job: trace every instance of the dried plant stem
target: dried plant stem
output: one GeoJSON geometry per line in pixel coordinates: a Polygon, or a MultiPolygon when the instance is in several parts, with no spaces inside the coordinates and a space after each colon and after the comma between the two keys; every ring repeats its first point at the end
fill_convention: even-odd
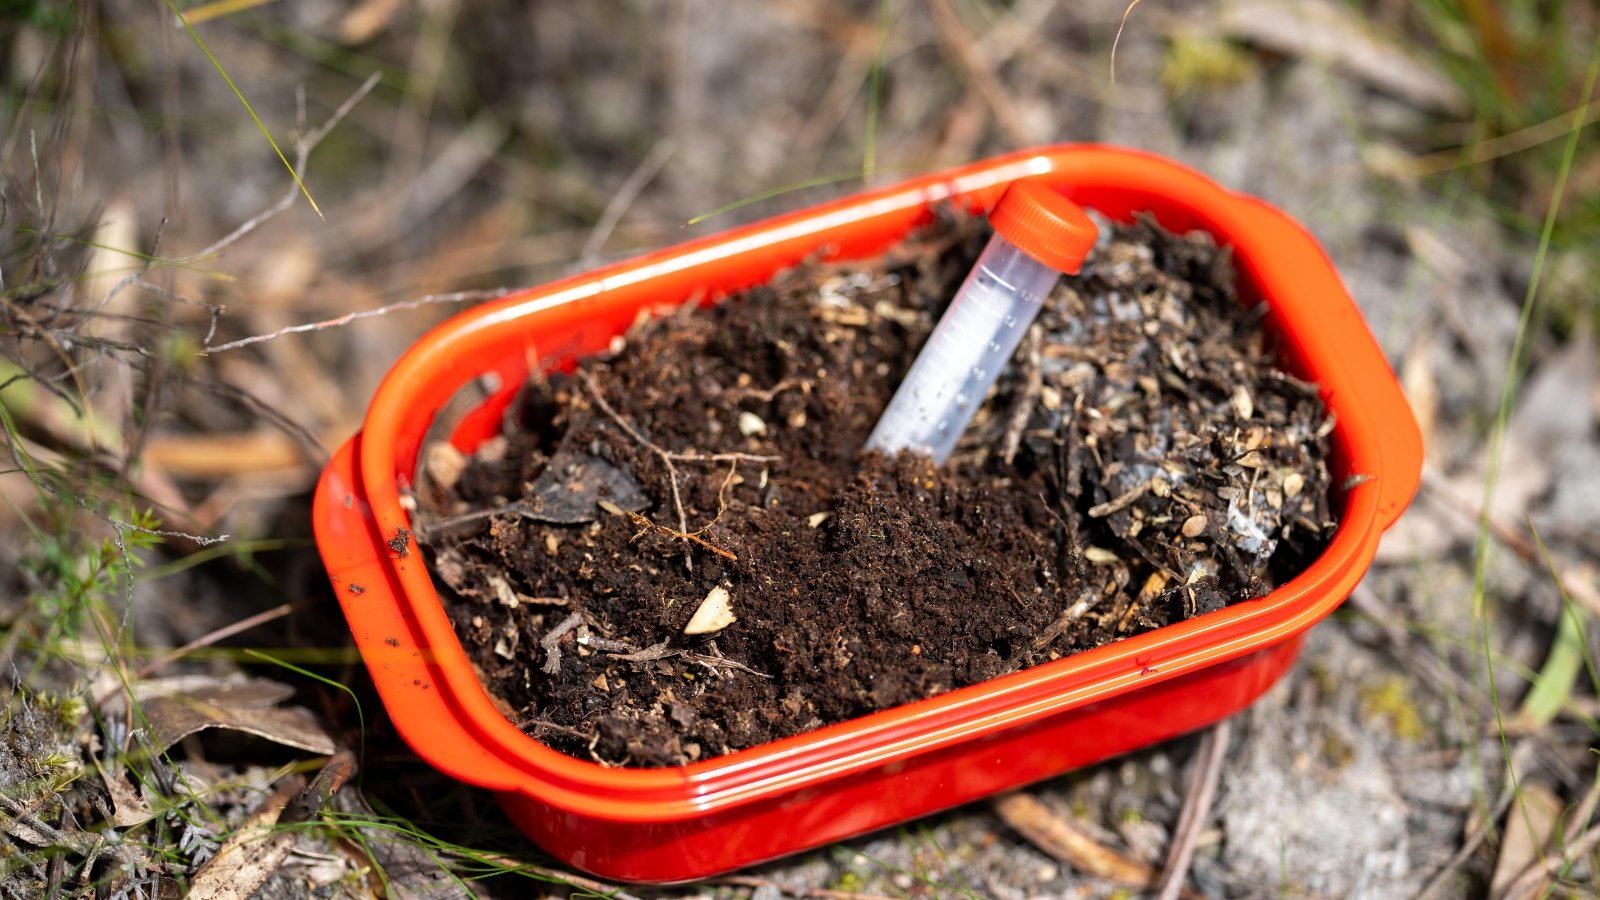
{"type": "Polygon", "coordinates": [[[926,0],[926,5],[939,30],[942,41],[951,55],[992,109],[997,123],[1013,146],[1024,147],[1038,142],[1036,137],[1009,93],[1000,80],[993,63],[973,40],[948,0],[926,0]]]}
{"type": "Polygon", "coordinates": [[[286,603],[215,630],[183,645],[146,664],[135,673],[137,678],[146,678],[167,665],[182,658],[195,650],[203,648],[234,635],[282,617],[288,614],[298,606],[307,605],[307,600],[297,603],[286,603]]]}
{"type": "Polygon", "coordinates": [[[1176,900],[1181,894],[1203,826],[1209,813],[1221,775],[1222,765],[1230,739],[1231,727],[1229,720],[1224,719],[1203,734],[1201,739],[1187,797],[1174,832],[1174,838],[1163,872],[1158,894],[1159,900],[1176,900]]]}
{"type": "Polygon", "coordinates": [[[337,317],[316,322],[289,326],[273,332],[249,337],[216,345],[207,345],[202,348],[205,353],[213,353],[237,349],[292,334],[311,332],[342,326],[357,320],[383,316],[394,312],[431,305],[494,300],[508,296],[509,289],[466,291],[443,294],[434,294],[386,305],[378,308],[348,313],[337,317]]]}
{"type": "MultiPolygon", "coordinates": [[[[596,406],[634,441],[660,458],[667,470],[673,504],[679,525],[678,530],[667,529],[636,513],[627,513],[641,524],[663,531],[683,540],[699,544],[729,559],[736,558],[731,552],[715,547],[697,536],[699,532],[690,532],[678,485],[678,470],[674,462],[733,462],[738,460],[761,462],[775,461],[781,457],[736,453],[721,453],[705,454],[694,451],[679,452],[667,451],[646,437],[609,404],[590,374],[580,368],[576,374],[596,406]]],[[[693,570],[692,556],[686,549],[685,558],[686,569],[693,570]]]]}
{"type": "Polygon", "coordinates": [[[583,269],[592,268],[597,261],[601,250],[625,214],[648,184],[657,176],[674,153],[674,145],[668,140],[661,140],[627,177],[605,207],[580,252],[578,268],[583,269]]]}
{"type": "Polygon", "coordinates": [[[1024,431],[1043,390],[1042,361],[1043,329],[1037,325],[1028,329],[1024,338],[1020,360],[1020,387],[1018,395],[1012,406],[1005,431],[1001,441],[1001,458],[1006,465],[1011,465],[1020,446],[1024,431]]]}
{"type": "Polygon", "coordinates": [[[304,189],[301,182],[310,154],[317,146],[381,80],[381,73],[375,72],[346,99],[322,125],[296,140],[296,161],[292,168],[294,184],[277,203],[261,212],[197,253],[174,261],[181,264],[193,262],[219,253],[289,208],[304,189]]]}

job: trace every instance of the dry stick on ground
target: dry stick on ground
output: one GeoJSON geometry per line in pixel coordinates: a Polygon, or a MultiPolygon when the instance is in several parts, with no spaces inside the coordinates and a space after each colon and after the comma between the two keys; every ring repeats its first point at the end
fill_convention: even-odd
{"type": "MultiPolygon", "coordinates": [[[[1473,832],[1451,858],[1435,872],[1417,895],[1418,900],[1427,900],[1480,848],[1491,832],[1487,822],[1473,832]]],[[[1512,781],[1508,778],[1486,822],[1497,821],[1504,817],[1516,796],[1512,781]]],[[[1530,754],[1531,744],[1525,741],[1512,750],[1513,769],[1523,769],[1522,758],[1530,754]]]]}
{"type": "Polygon", "coordinates": [[[311,601],[303,600],[296,603],[286,603],[215,630],[183,645],[146,664],[136,672],[136,677],[145,678],[171,663],[198,649],[203,648],[234,635],[285,616],[298,607],[306,605],[311,601]]]}
{"type": "Polygon", "coordinates": [[[526,873],[539,878],[581,889],[602,896],[624,900],[639,900],[638,896],[629,893],[616,886],[573,873],[546,867],[503,856],[484,855],[473,859],[504,867],[510,873],[526,873]]]}
{"type": "MultiPolygon", "coordinates": [[[[1054,813],[1040,800],[1027,792],[1016,792],[1003,795],[991,801],[991,808],[1004,823],[1020,834],[1038,849],[1084,873],[1130,887],[1146,889],[1156,880],[1156,874],[1150,867],[1102,845],[1054,813]]],[[[1191,892],[1184,892],[1183,896],[1191,896],[1191,892]]]]}
{"type": "MultiPolygon", "coordinates": [[[[679,472],[673,462],[733,462],[737,461],[768,462],[777,461],[782,457],[734,453],[703,454],[696,451],[676,452],[666,450],[647,438],[613,408],[605,398],[591,376],[580,367],[576,374],[597,407],[642,447],[657,455],[667,469],[674,508],[679,522],[677,537],[705,544],[690,533],[677,481],[679,472]]],[[[691,552],[685,549],[685,565],[691,572],[693,568],[691,552]]],[[[645,519],[653,527],[659,527],[645,519]]]]}
{"type": "Polygon", "coordinates": [[[950,54],[990,105],[994,113],[996,121],[1014,146],[1025,147],[1037,143],[1037,138],[998,77],[993,63],[973,41],[949,0],[926,0],[926,5],[939,30],[942,42],[950,54]]]}
{"type": "Polygon", "coordinates": [[[248,220],[233,231],[195,254],[172,261],[180,264],[193,262],[219,253],[290,207],[302,191],[301,180],[310,154],[316,147],[381,80],[381,73],[375,71],[361,86],[346,99],[322,125],[296,140],[296,161],[293,170],[295,176],[293,185],[277,203],[248,220]]]}
{"type": "Polygon", "coordinates": [[[625,214],[643,190],[659,173],[676,150],[670,141],[664,139],[657,142],[655,146],[627,177],[616,193],[606,205],[579,254],[578,269],[590,269],[597,261],[601,250],[625,214]]]}
{"type": "Polygon", "coordinates": [[[1207,819],[1218,784],[1231,733],[1230,720],[1224,719],[1205,733],[1201,739],[1187,797],[1174,832],[1174,839],[1168,855],[1158,893],[1159,900],[1175,900],[1182,892],[1198,841],[1199,836],[1207,819]]]}
{"type": "Polygon", "coordinates": [[[496,300],[504,297],[511,293],[509,289],[502,288],[493,290],[464,291],[442,294],[434,294],[386,305],[375,309],[354,312],[325,320],[286,327],[273,332],[249,337],[216,345],[206,345],[201,350],[207,354],[236,349],[276,339],[287,335],[317,331],[345,325],[357,320],[382,316],[395,312],[429,305],[496,300]]]}
{"type": "Polygon", "coordinates": [[[1001,458],[1006,465],[1011,465],[1020,447],[1021,439],[1043,389],[1042,360],[1043,328],[1036,326],[1028,328],[1024,338],[1019,375],[1021,386],[1019,394],[1013,404],[1001,443],[1001,458]]]}
{"type": "MultiPolygon", "coordinates": [[[[1481,503],[1461,495],[1446,478],[1430,466],[1424,466],[1421,484],[1422,489],[1443,501],[1445,505],[1470,518],[1476,524],[1487,522],[1489,533],[1527,564],[1541,571],[1546,571],[1545,560],[1534,542],[1509,524],[1491,517],[1486,517],[1481,503]]],[[[1600,594],[1578,575],[1578,568],[1552,557],[1551,574],[1561,592],[1583,604],[1592,613],[1600,616],[1600,594]]]]}

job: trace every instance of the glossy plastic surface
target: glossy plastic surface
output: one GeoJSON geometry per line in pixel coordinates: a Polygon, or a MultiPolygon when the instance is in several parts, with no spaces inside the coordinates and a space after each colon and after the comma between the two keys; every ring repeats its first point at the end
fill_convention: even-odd
{"type": "Polygon", "coordinates": [[[938,464],[943,465],[1062,274],[1037,260],[996,231],[990,239],[917,356],[864,445],[891,454],[908,447],[928,454],[938,464]]]}
{"type": "Polygon", "coordinates": [[[426,334],[395,366],[374,396],[362,432],[335,455],[319,483],[313,514],[317,540],[353,635],[395,725],[420,756],[455,778],[496,791],[509,814],[546,852],[599,876],[638,881],[672,881],[702,877],[878,828],[1043,778],[1206,725],[1243,708],[1282,675],[1297,654],[1304,631],[1341,603],[1370,565],[1382,532],[1408,504],[1420,477],[1421,443],[1416,423],[1383,356],[1322,250],[1300,226],[1267,204],[1223,189],[1189,169],[1144,153],[1082,144],[1028,151],[938,173],[653,254],[512,296],[462,314],[426,334]],[[1339,422],[1332,435],[1334,483],[1358,473],[1370,477],[1342,497],[1340,526],[1326,552],[1306,572],[1264,598],[944,695],[687,767],[655,770],[608,769],[554,752],[518,731],[492,704],[457,639],[414,543],[388,544],[410,523],[400,500],[416,469],[419,448],[436,422],[464,450],[493,434],[516,386],[534,366],[554,366],[602,348],[642,310],[727,294],[816,254],[833,259],[872,256],[930,218],[930,205],[951,200],[982,211],[1015,179],[1036,178],[1116,220],[1147,210],[1171,231],[1205,230],[1233,249],[1245,301],[1265,303],[1288,367],[1319,383],[1339,422]],[[475,398],[458,418],[461,395],[475,398]]]}

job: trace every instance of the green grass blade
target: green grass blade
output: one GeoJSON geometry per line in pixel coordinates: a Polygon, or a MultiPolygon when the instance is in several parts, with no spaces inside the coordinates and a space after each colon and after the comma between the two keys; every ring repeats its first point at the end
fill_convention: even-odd
{"type": "Polygon", "coordinates": [[[1563,591],[1564,614],[1560,616],[1557,634],[1543,665],[1535,675],[1532,686],[1526,695],[1515,717],[1516,725],[1531,732],[1540,729],[1552,722],[1571,699],[1573,686],[1584,665],[1584,637],[1587,614],[1573,604],[1563,591]]]}
{"type": "Polygon", "coordinates": [[[247,656],[276,665],[344,692],[352,699],[357,713],[360,732],[360,743],[358,757],[361,774],[365,773],[366,764],[365,749],[365,736],[366,730],[363,710],[359,699],[348,686],[293,664],[285,660],[254,649],[247,648],[243,651],[247,656]]]}
{"type": "Polygon", "coordinates": [[[870,180],[875,173],[877,165],[877,137],[885,80],[886,54],[891,22],[891,0],[880,0],[878,32],[867,100],[868,106],[862,170],[862,180],[870,180]]]}
{"type": "Polygon", "coordinates": [[[1567,182],[1574,164],[1582,128],[1582,112],[1592,99],[1597,79],[1600,75],[1600,34],[1596,34],[1581,99],[1577,107],[1554,184],[1506,368],[1499,405],[1490,439],[1489,456],[1474,555],[1472,613],[1477,623],[1489,692],[1508,776],[1520,810],[1535,834],[1528,811],[1522,803],[1518,775],[1513,764],[1504,711],[1500,705],[1493,658],[1491,628],[1485,609],[1487,570],[1493,500],[1503,458],[1505,437],[1522,370],[1525,366],[1524,351],[1538,299],[1542,278],[1567,182]]]}
{"type": "Polygon", "coordinates": [[[1573,601],[1566,590],[1565,584],[1545,543],[1540,532],[1529,522],[1529,529],[1541,558],[1550,573],[1560,595],[1566,614],[1564,618],[1572,621],[1579,633],[1576,645],[1590,680],[1591,689],[1600,694],[1600,670],[1590,652],[1587,643],[1583,638],[1583,631],[1587,621],[1587,612],[1573,601]]]}
{"type": "Polygon", "coordinates": [[[319,217],[323,217],[321,210],[293,165],[287,158],[270,132],[226,70],[192,26],[173,0],[165,0],[167,6],[179,20],[185,30],[219,73],[268,142],[274,152],[289,172],[294,181],[319,217]]]}

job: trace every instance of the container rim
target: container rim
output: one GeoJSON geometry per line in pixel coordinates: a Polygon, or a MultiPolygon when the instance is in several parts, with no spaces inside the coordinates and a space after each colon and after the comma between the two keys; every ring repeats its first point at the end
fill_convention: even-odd
{"type": "Polygon", "coordinates": [[[1195,171],[1148,153],[1097,145],[1060,145],[1012,154],[914,179],[694,241],[515,294],[458,315],[426,334],[397,363],[378,387],[359,435],[343,448],[323,476],[314,513],[319,544],[334,580],[365,578],[363,597],[340,596],[357,642],[398,728],[421,756],[460,780],[617,821],[661,821],[693,817],[869,769],[894,765],[917,754],[1193,672],[1290,638],[1326,616],[1354,587],[1373,560],[1379,538],[1410,500],[1420,478],[1421,436],[1391,370],[1327,257],[1308,232],[1283,213],[1256,199],[1227,191],[1195,171]],[[1347,492],[1343,515],[1329,547],[1306,571],[1262,598],[948,693],[685,767],[618,770],[566,756],[521,733],[491,700],[458,639],[419,556],[392,554],[386,540],[411,524],[400,495],[427,423],[417,428],[418,395],[452,392],[474,378],[473,351],[497,334],[542,316],[748,252],[799,258],[825,244],[829,231],[866,220],[897,225],[926,217],[930,205],[950,200],[985,209],[1011,181],[1026,177],[1048,179],[1076,202],[1117,218],[1156,205],[1167,228],[1207,230],[1233,251],[1241,280],[1267,304],[1287,347],[1316,379],[1338,420],[1332,438],[1351,470],[1371,477],[1347,492]],[[425,684],[432,696],[421,699],[414,687],[425,684]]]}

